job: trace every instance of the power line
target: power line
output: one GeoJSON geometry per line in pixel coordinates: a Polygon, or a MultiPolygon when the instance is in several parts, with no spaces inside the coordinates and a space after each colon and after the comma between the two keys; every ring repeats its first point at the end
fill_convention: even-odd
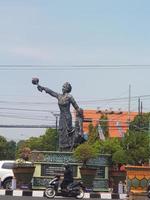
{"type": "Polygon", "coordinates": [[[46,119],[44,118],[30,117],[26,117],[18,115],[12,114],[14,115],[6,114],[0,114],[0,117],[12,118],[13,120],[13,118],[20,119],[30,119],[35,120],[46,121],[51,122],[49,121],[53,121],[55,120],[51,120],[46,117],[46,119]]]}
{"type": "MultiPolygon", "coordinates": [[[[112,101],[110,102],[114,101],[112,102],[124,101],[124,100],[128,101],[128,97],[123,97],[119,98],[107,98],[103,99],[91,100],[81,100],[76,102],[81,103],[95,103],[100,102],[104,102],[108,101],[106,102],[112,101]]],[[[38,105],[42,104],[44,105],[57,104],[57,102],[32,102],[16,101],[8,101],[2,100],[4,101],[0,101],[0,103],[5,104],[3,103],[7,103],[11,104],[10,103],[19,104],[23,104],[30,105],[28,104],[34,105],[38,105]]],[[[131,100],[137,100],[139,98],[145,99],[150,98],[150,94],[146,95],[143,95],[133,96],[132,95],[131,100]]]]}
{"type": "Polygon", "coordinates": [[[110,69],[116,70],[115,69],[123,70],[121,69],[142,69],[149,70],[150,68],[150,64],[113,64],[115,65],[110,64],[106,64],[88,65],[25,65],[19,64],[21,65],[0,65],[0,70],[51,70],[55,71],[72,70],[93,70],[106,69],[104,70],[110,69]]]}
{"type": "MultiPolygon", "coordinates": [[[[54,125],[15,125],[17,124],[13,125],[14,124],[8,125],[4,124],[0,124],[0,128],[51,128],[56,129],[56,126],[54,125]]],[[[109,126],[109,124],[107,127],[112,129],[110,130],[118,130],[117,126],[109,126]]],[[[141,130],[148,130],[148,127],[135,127],[141,130]]],[[[120,126],[123,128],[127,128],[129,126],[120,126]]]]}
{"type": "Polygon", "coordinates": [[[22,111],[27,111],[40,112],[45,112],[48,113],[46,112],[50,113],[52,111],[48,110],[34,109],[28,109],[16,108],[4,107],[0,107],[0,110],[9,110],[22,111]]]}
{"type": "Polygon", "coordinates": [[[0,128],[51,128],[55,129],[56,128],[55,125],[0,125],[0,128]]]}

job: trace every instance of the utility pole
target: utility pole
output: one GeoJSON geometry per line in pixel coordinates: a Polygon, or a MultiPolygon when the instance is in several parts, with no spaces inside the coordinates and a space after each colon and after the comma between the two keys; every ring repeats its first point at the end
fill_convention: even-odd
{"type": "Polygon", "coordinates": [[[56,121],[55,122],[56,131],[58,131],[58,121],[60,114],[52,112],[51,112],[53,116],[54,116],[56,121]]]}
{"type": "Polygon", "coordinates": [[[56,120],[56,131],[58,131],[58,124],[59,114],[55,114],[56,120]]]}
{"type": "Polygon", "coordinates": [[[140,113],[142,117],[143,114],[143,104],[141,100],[140,109],[140,113]]]}
{"type": "Polygon", "coordinates": [[[138,101],[138,114],[140,118],[139,119],[139,128],[141,128],[142,117],[143,111],[143,104],[139,96],[138,101]]]}
{"type": "Polygon", "coordinates": [[[140,102],[140,96],[138,99],[138,113],[140,116],[141,110],[141,102],[140,104],[141,100],[140,102]]]}
{"type": "Polygon", "coordinates": [[[130,118],[130,114],[131,110],[130,112],[131,106],[131,85],[129,83],[129,93],[128,106],[128,127],[129,129],[130,118]]]}

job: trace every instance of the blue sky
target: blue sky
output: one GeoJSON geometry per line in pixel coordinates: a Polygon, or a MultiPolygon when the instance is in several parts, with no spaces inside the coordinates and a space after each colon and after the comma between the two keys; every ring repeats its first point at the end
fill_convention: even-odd
{"type": "Polygon", "coordinates": [[[1,20],[0,24],[1,28],[1,39],[0,37],[1,46],[0,51],[2,56],[1,60],[1,64],[68,64],[132,64],[141,63],[143,64],[149,62],[149,55],[148,53],[150,41],[149,34],[150,30],[149,26],[150,4],[148,0],[141,1],[137,0],[130,1],[108,0],[81,0],[72,1],[74,0],[26,0],[16,0],[6,0],[4,1],[0,1],[0,14],[1,20]]]}
{"type": "MultiPolygon", "coordinates": [[[[52,104],[56,100],[43,94],[39,94],[36,89],[31,84],[32,77],[39,77],[41,83],[61,93],[61,86],[65,81],[69,81],[73,86],[72,94],[78,101],[81,107],[95,109],[99,107],[106,109],[110,108],[117,109],[121,107],[124,111],[128,109],[128,101],[123,101],[118,103],[114,102],[100,101],[106,99],[128,97],[128,88],[131,83],[131,96],[137,96],[150,95],[149,87],[150,83],[149,75],[150,69],[150,28],[149,24],[150,16],[150,0],[144,0],[81,0],[0,0],[0,81],[1,101],[9,101],[9,103],[0,103],[0,108],[35,108],[35,105],[18,104],[13,102],[43,102],[49,103],[39,109],[48,109],[53,112],[58,110],[57,104],[52,104]],[[140,65],[142,66],[111,68],[103,68],[95,69],[93,65],[135,65],[140,65]],[[70,68],[75,65],[89,65],[91,69],[77,70],[63,70],[66,66],[70,68]],[[36,65],[40,65],[42,69],[47,65],[56,68],[59,66],[60,70],[37,70],[36,65]],[[32,65],[31,70],[23,70],[23,65],[32,65]],[[19,65],[18,70],[14,69],[12,65],[19,65]],[[6,71],[7,65],[10,65],[6,71]],[[149,65],[147,68],[143,65],[149,65]]],[[[0,110],[1,124],[23,124],[27,123],[36,124],[36,120],[27,120],[3,117],[5,113],[0,110]]],[[[17,134],[18,130],[14,130],[1,129],[0,131],[10,137],[14,133],[13,137],[20,138],[17,134]]],[[[25,136],[40,134],[42,130],[19,130],[25,136]]],[[[143,98],[143,109],[148,112],[150,109],[149,99],[143,98]]],[[[137,111],[137,99],[131,102],[131,111],[137,111]]],[[[21,115],[26,116],[22,112],[21,115]]],[[[47,123],[42,121],[39,123],[47,123]]],[[[36,114],[41,116],[41,113],[36,114]]]]}

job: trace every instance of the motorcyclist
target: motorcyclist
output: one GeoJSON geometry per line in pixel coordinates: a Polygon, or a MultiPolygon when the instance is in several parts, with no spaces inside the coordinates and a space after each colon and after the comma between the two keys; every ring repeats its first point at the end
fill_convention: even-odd
{"type": "Polygon", "coordinates": [[[67,187],[69,184],[73,182],[73,173],[69,164],[67,164],[63,167],[65,167],[64,174],[64,178],[61,184],[61,188],[63,191],[67,191],[67,187]]]}

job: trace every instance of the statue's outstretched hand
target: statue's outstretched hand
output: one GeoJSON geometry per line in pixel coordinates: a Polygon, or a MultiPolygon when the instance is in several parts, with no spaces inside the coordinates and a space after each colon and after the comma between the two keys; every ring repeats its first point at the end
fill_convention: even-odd
{"type": "Polygon", "coordinates": [[[41,93],[44,89],[42,86],[38,85],[37,88],[41,93]]]}

